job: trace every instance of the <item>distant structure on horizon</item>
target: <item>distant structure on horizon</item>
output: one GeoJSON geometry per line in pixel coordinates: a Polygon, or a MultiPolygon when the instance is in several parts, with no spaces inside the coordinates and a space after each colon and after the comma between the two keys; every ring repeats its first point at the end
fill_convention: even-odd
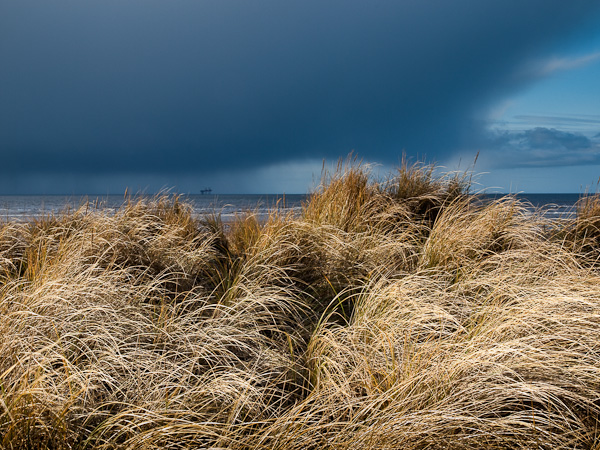
{"type": "Polygon", "coordinates": [[[200,192],[203,196],[204,195],[212,193],[212,189],[209,187],[207,188],[201,189],[200,192]]]}

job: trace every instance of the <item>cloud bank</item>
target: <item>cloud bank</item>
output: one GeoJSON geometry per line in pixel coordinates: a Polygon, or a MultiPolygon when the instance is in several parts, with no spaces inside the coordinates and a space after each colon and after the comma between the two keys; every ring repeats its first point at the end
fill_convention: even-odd
{"type": "Polygon", "coordinates": [[[488,142],[482,146],[488,150],[483,157],[483,164],[488,167],[495,168],[574,166],[585,164],[600,164],[600,135],[591,138],[579,133],[561,131],[554,128],[537,127],[532,129],[521,131],[499,131],[490,133],[488,142]]]}

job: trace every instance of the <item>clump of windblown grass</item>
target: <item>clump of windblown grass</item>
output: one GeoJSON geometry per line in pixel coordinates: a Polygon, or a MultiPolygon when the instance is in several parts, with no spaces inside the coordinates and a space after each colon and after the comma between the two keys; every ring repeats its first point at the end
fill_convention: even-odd
{"type": "Polygon", "coordinates": [[[189,205],[176,196],[130,200],[115,212],[84,208],[24,223],[0,223],[0,448],[222,448],[245,449],[599,448],[600,378],[600,279],[594,264],[598,249],[597,201],[581,204],[578,218],[556,231],[513,197],[485,203],[470,197],[467,176],[437,175],[431,166],[403,164],[397,173],[384,181],[374,180],[366,167],[351,158],[323,177],[322,185],[312,194],[298,216],[276,209],[263,221],[250,211],[225,224],[218,214],[195,218],[189,205]]]}
{"type": "Polygon", "coordinates": [[[468,196],[470,187],[470,180],[467,176],[467,172],[436,176],[434,165],[427,165],[420,162],[416,162],[410,165],[406,157],[402,158],[401,166],[397,169],[397,174],[388,181],[386,189],[395,200],[404,203],[416,219],[424,220],[428,225],[432,225],[443,208],[468,196]]]}
{"type": "Polygon", "coordinates": [[[593,266],[597,265],[600,257],[600,194],[582,196],[575,206],[576,218],[566,225],[558,228],[556,234],[570,249],[576,253],[585,264],[593,266]]]}

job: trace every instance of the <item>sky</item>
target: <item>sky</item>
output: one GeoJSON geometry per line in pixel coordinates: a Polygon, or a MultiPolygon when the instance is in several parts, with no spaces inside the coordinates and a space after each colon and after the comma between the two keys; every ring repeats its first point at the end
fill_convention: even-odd
{"type": "Polygon", "coordinates": [[[596,189],[600,173],[600,3],[596,0],[505,0],[496,2],[476,0],[86,0],[3,0],[0,6],[0,194],[117,194],[129,191],[155,192],[164,189],[193,194],[208,186],[216,193],[306,193],[319,181],[323,161],[330,164],[352,152],[380,174],[394,169],[403,156],[436,164],[445,170],[474,170],[478,189],[499,192],[582,192],[596,189]]]}

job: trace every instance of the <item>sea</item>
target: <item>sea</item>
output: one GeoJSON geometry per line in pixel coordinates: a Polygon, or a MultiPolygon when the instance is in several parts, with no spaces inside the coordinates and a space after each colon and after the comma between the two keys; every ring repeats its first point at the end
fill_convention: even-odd
{"type": "MultiPolygon", "coordinates": [[[[0,221],[24,221],[74,210],[81,207],[100,210],[110,213],[116,211],[125,203],[133,198],[120,195],[6,195],[0,197],[0,221]]],[[[269,211],[275,208],[287,211],[299,212],[303,203],[309,198],[309,194],[229,194],[221,195],[206,194],[202,195],[180,195],[181,200],[191,205],[195,214],[199,216],[216,213],[221,215],[223,222],[231,221],[235,216],[247,211],[252,211],[260,217],[266,217],[269,211]]],[[[541,210],[546,218],[552,219],[567,218],[575,216],[575,203],[582,198],[582,194],[560,193],[552,194],[519,194],[513,195],[525,203],[530,211],[541,210]]],[[[507,194],[482,194],[483,200],[492,200],[500,198],[507,194]]]]}
{"type": "MultiPolygon", "coordinates": [[[[25,221],[45,216],[49,216],[84,208],[111,213],[116,211],[127,202],[143,198],[150,200],[154,195],[140,195],[132,197],[127,197],[123,195],[5,195],[0,197],[0,221],[25,221]]],[[[300,211],[302,203],[308,198],[308,194],[263,194],[228,194],[224,195],[199,194],[195,195],[178,195],[180,201],[187,203],[193,208],[193,213],[198,216],[216,213],[220,215],[223,221],[232,221],[235,216],[245,212],[250,211],[261,217],[266,217],[272,209],[277,208],[287,211],[300,211]]]]}

